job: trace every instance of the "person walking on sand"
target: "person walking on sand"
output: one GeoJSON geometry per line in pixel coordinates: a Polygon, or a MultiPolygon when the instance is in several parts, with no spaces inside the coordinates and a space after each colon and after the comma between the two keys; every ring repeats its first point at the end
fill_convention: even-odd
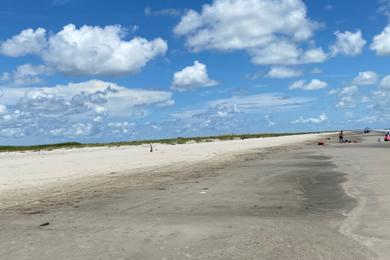
{"type": "Polygon", "coordinates": [[[339,136],[339,143],[343,143],[344,141],[343,131],[344,130],[340,131],[339,136]]]}

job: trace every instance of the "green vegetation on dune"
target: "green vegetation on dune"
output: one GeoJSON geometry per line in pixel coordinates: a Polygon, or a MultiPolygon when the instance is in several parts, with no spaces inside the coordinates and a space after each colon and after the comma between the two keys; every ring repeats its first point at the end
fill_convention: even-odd
{"type": "Polygon", "coordinates": [[[64,148],[72,148],[95,147],[124,146],[160,143],[173,145],[178,144],[183,144],[189,142],[194,142],[198,143],[203,142],[211,142],[215,140],[231,140],[242,139],[240,140],[255,138],[275,137],[280,136],[295,135],[306,134],[308,133],[264,133],[262,134],[245,134],[212,136],[196,137],[181,137],[170,139],[143,140],[138,141],[116,142],[108,143],[104,143],[84,144],[76,142],[71,142],[52,144],[48,144],[29,146],[0,146],[0,152],[32,151],[49,150],[59,149],[64,148]]]}

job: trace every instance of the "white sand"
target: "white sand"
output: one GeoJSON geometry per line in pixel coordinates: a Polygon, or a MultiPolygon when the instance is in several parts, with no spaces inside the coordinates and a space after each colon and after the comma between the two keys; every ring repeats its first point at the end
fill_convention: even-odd
{"type": "Polygon", "coordinates": [[[86,148],[72,149],[62,149],[50,151],[32,152],[24,152],[0,153],[0,191],[4,191],[23,188],[27,186],[42,185],[55,182],[93,175],[107,174],[113,172],[127,171],[165,166],[182,162],[190,163],[210,159],[216,156],[228,153],[238,153],[251,149],[271,147],[296,143],[308,140],[315,140],[324,135],[318,134],[301,135],[228,141],[219,141],[204,143],[200,143],[176,145],[154,144],[154,153],[149,152],[149,145],[113,147],[86,148]]]}

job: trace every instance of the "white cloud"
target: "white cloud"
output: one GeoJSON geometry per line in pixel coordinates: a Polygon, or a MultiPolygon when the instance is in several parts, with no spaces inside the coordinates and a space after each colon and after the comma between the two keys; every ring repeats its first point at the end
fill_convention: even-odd
{"type": "Polygon", "coordinates": [[[317,124],[325,122],[328,120],[328,115],[327,117],[326,113],[322,113],[322,114],[315,118],[303,118],[302,115],[299,119],[292,121],[293,124],[304,123],[304,124],[308,123],[312,123],[317,124]]]}
{"type": "Polygon", "coordinates": [[[19,34],[12,37],[12,38],[0,43],[0,53],[7,56],[16,57],[24,56],[30,54],[36,54],[36,55],[40,54],[45,47],[47,43],[46,38],[46,30],[42,28],[35,29],[37,30],[29,29],[24,30],[19,34]]]}
{"type": "Polygon", "coordinates": [[[314,79],[307,83],[307,85],[305,80],[299,80],[295,82],[289,86],[289,89],[293,90],[293,89],[312,90],[316,90],[325,88],[329,85],[325,82],[317,79],[314,79]]]}
{"type": "Polygon", "coordinates": [[[108,123],[108,126],[113,134],[125,134],[134,133],[136,125],[133,123],[126,121],[122,121],[124,122],[112,122],[108,123]]]}
{"type": "Polygon", "coordinates": [[[2,113],[0,113],[0,129],[21,129],[22,132],[16,130],[16,134],[21,133],[25,136],[30,135],[48,133],[54,136],[83,136],[92,135],[100,132],[105,119],[125,117],[132,118],[136,114],[145,113],[145,110],[152,106],[168,106],[174,103],[171,92],[139,89],[130,89],[113,83],[96,80],[79,83],[70,83],[66,85],[58,85],[53,87],[31,88],[10,88],[3,87],[3,96],[0,97],[0,102],[4,108],[2,113]]]}
{"type": "Polygon", "coordinates": [[[357,76],[353,79],[352,84],[359,85],[371,85],[376,84],[378,80],[378,76],[375,72],[371,71],[366,71],[364,72],[359,72],[358,76],[357,76]]]}
{"type": "Polygon", "coordinates": [[[355,107],[356,105],[359,101],[359,89],[357,86],[351,85],[352,86],[347,86],[341,89],[339,93],[338,93],[340,100],[336,106],[339,107],[355,107]]]}
{"type": "Polygon", "coordinates": [[[299,62],[304,64],[309,63],[321,63],[325,61],[328,57],[328,55],[321,49],[323,48],[313,48],[315,49],[310,49],[303,53],[300,61],[299,62]]]}
{"type": "Polygon", "coordinates": [[[12,138],[18,137],[22,137],[26,135],[23,129],[21,128],[4,128],[0,129],[0,137],[14,137],[12,138]]]}
{"type": "Polygon", "coordinates": [[[249,50],[249,52],[252,56],[251,63],[259,65],[278,65],[276,64],[292,65],[312,63],[319,63],[324,62],[327,58],[327,54],[320,48],[310,49],[306,51],[299,49],[295,43],[290,42],[281,40],[283,41],[274,42],[264,48],[254,49],[249,50]]]}
{"type": "Polygon", "coordinates": [[[289,111],[301,108],[314,100],[312,98],[300,97],[290,97],[275,93],[258,94],[242,96],[235,96],[228,98],[214,100],[198,105],[192,109],[188,108],[179,112],[172,114],[172,119],[167,126],[177,132],[187,132],[202,131],[203,134],[234,132],[260,131],[265,127],[271,127],[276,123],[270,118],[270,113],[275,113],[289,111]]]}
{"type": "Polygon", "coordinates": [[[369,116],[364,116],[356,120],[358,122],[362,123],[366,123],[371,124],[379,122],[384,121],[383,119],[384,119],[383,117],[376,115],[371,115],[369,116]]]}
{"type": "Polygon", "coordinates": [[[385,90],[390,90],[390,75],[388,75],[386,76],[382,79],[380,83],[380,87],[385,90]]]}
{"type": "Polygon", "coordinates": [[[278,111],[285,111],[300,107],[312,101],[314,99],[303,97],[288,97],[275,93],[263,93],[265,94],[260,94],[241,96],[234,96],[229,98],[212,100],[200,107],[194,109],[190,109],[172,114],[173,117],[181,120],[185,120],[191,118],[199,118],[203,120],[207,118],[221,117],[225,117],[240,113],[268,113],[278,111]]]}
{"type": "Polygon", "coordinates": [[[61,31],[55,34],[46,36],[45,30],[40,28],[35,31],[31,29],[26,30],[1,44],[0,48],[2,55],[15,56],[21,56],[29,54],[39,55],[48,66],[66,74],[77,75],[114,75],[134,73],[137,72],[156,56],[165,54],[167,50],[167,43],[160,38],[149,41],[143,38],[137,37],[130,40],[125,40],[127,33],[126,29],[118,25],[101,27],[97,26],[83,26],[78,29],[72,24],[68,24],[61,31]]]}
{"type": "Polygon", "coordinates": [[[259,65],[278,64],[297,64],[298,59],[300,54],[297,46],[293,43],[285,41],[278,42],[272,42],[267,46],[263,48],[251,49],[250,53],[252,56],[252,60],[251,58],[252,63],[259,65]]]}
{"type": "Polygon", "coordinates": [[[12,78],[8,79],[14,81],[11,83],[14,83],[18,85],[28,85],[40,83],[42,82],[41,75],[45,75],[50,73],[50,69],[43,65],[37,65],[25,64],[17,67],[15,71],[12,74],[12,78]]]}
{"type": "Polygon", "coordinates": [[[380,8],[378,10],[379,13],[381,13],[389,18],[390,18],[390,1],[388,0],[379,0],[380,4],[380,8]]]}
{"type": "Polygon", "coordinates": [[[355,56],[361,53],[363,49],[363,48],[367,42],[368,41],[364,40],[362,34],[360,30],[354,32],[347,31],[343,32],[337,31],[334,33],[336,37],[336,42],[330,47],[332,55],[342,54],[348,56],[355,56]]]}
{"type": "Polygon", "coordinates": [[[174,74],[172,85],[172,88],[181,91],[202,87],[208,87],[218,85],[217,81],[210,79],[207,73],[207,67],[203,64],[196,60],[193,65],[187,67],[182,70],[175,73],[174,74]]]}
{"type": "Polygon", "coordinates": [[[369,101],[371,101],[371,107],[377,112],[381,112],[385,111],[386,112],[381,114],[384,119],[385,117],[389,118],[388,115],[390,111],[390,88],[381,87],[379,90],[373,92],[371,96],[369,101]]]}
{"type": "Polygon", "coordinates": [[[97,132],[95,131],[97,130],[95,125],[91,123],[74,123],[76,124],[72,124],[69,126],[60,128],[56,128],[49,131],[49,134],[53,136],[58,136],[63,137],[61,136],[72,137],[85,136],[89,136],[97,132]]]}
{"type": "Polygon", "coordinates": [[[201,13],[191,10],[187,14],[183,16],[179,24],[175,27],[174,32],[178,35],[188,36],[187,41],[187,45],[192,49],[210,49],[229,50],[251,48],[265,45],[270,43],[276,35],[275,34],[279,33],[297,40],[306,40],[312,36],[312,24],[306,17],[306,8],[303,2],[296,0],[282,1],[276,2],[268,0],[255,0],[249,1],[237,0],[227,1],[217,0],[210,4],[204,5],[201,13]]]}
{"type": "Polygon", "coordinates": [[[297,77],[302,75],[302,71],[286,67],[280,66],[273,66],[275,67],[271,67],[270,71],[268,72],[267,76],[271,78],[288,78],[297,77]]]}
{"type": "Polygon", "coordinates": [[[388,25],[382,32],[374,37],[373,42],[370,47],[372,50],[376,52],[376,54],[382,56],[386,56],[390,55],[390,25],[388,25]]]}
{"type": "Polygon", "coordinates": [[[341,90],[339,93],[340,96],[348,96],[357,94],[359,91],[358,87],[353,85],[351,86],[347,86],[342,89],[341,90]]]}
{"type": "Polygon", "coordinates": [[[158,10],[152,10],[152,8],[148,6],[144,9],[145,16],[159,16],[157,15],[165,16],[180,16],[182,13],[182,11],[178,9],[170,8],[158,10]]]}
{"type": "Polygon", "coordinates": [[[272,93],[268,93],[264,94],[260,94],[244,96],[234,96],[230,98],[224,99],[220,99],[209,102],[209,106],[215,108],[221,108],[233,110],[237,112],[246,112],[261,111],[263,112],[267,109],[278,110],[289,109],[302,106],[302,105],[311,101],[312,100],[308,98],[294,97],[285,97],[278,94],[272,93]]]}
{"type": "Polygon", "coordinates": [[[221,0],[216,0],[211,4],[205,4],[200,13],[190,9],[182,18],[180,22],[174,29],[175,35],[186,37],[186,46],[193,51],[198,51],[211,49],[223,51],[246,50],[252,57],[252,62],[256,64],[293,64],[315,62],[320,62],[324,60],[323,54],[320,49],[312,50],[306,52],[298,47],[299,44],[308,40],[312,37],[315,23],[306,17],[306,7],[302,0],[282,0],[278,1],[268,0],[233,0],[229,1],[221,0]]]}
{"type": "Polygon", "coordinates": [[[5,106],[1,104],[0,105],[0,115],[3,114],[4,114],[8,111],[7,110],[6,106],[5,106]]]}

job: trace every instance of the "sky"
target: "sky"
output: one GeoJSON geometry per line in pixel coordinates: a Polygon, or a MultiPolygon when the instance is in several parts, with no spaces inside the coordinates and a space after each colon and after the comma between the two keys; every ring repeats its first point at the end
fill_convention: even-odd
{"type": "Polygon", "coordinates": [[[0,145],[24,145],[73,141],[88,143],[226,134],[313,131],[390,127],[390,0],[214,0],[204,1],[160,0],[76,0],[2,0],[0,7],[0,145]]]}

